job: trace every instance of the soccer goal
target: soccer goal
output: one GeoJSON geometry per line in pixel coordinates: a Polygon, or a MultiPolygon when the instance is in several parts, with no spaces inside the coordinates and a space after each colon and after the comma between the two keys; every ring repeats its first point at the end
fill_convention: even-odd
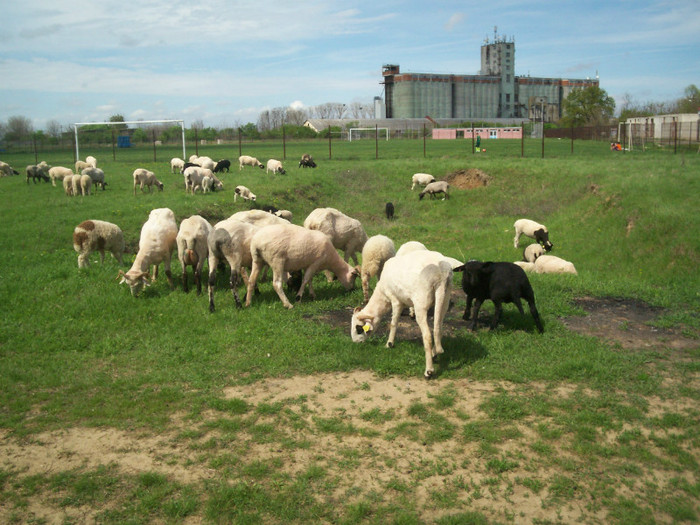
{"type": "Polygon", "coordinates": [[[137,141],[155,145],[163,141],[161,139],[167,137],[181,143],[182,151],[182,158],[186,160],[186,146],[184,120],[144,120],[142,121],[100,122],[82,122],[73,124],[75,137],[75,153],[76,159],[80,159],[80,136],[83,135],[83,144],[111,144],[120,148],[130,147],[137,141]],[[172,133],[173,128],[177,129],[178,125],[180,129],[177,133],[172,133]]]}
{"type": "Polygon", "coordinates": [[[348,139],[350,142],[354,140],[369,139],[374,139],[379,136],[381,136],[381,132],[384,131],[385,140],[389,140],[388,128],[383,127],[381,128],[350,128],[349,130],[348,139]]]}

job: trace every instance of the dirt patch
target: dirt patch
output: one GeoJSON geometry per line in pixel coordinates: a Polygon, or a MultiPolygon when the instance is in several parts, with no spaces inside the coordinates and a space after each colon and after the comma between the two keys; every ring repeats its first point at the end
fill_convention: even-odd
{"type": "Polygon", "coordinates": [[[652,349],[659,348],[681,350],[698,348],[698,339],[686,336],[678,329],[665,329],[654,325],[654,321],[664,314],[665,310],[634,299],[582,297],[574,300],[575,304],[586,311],[586,315],[560,319],[568,329],[575,332],[596,337],[606,341],[618,344],[625,349],[652,349]]]}
{"type": "Polygon", "coordinates": [[[491,181],[491,177],[481,170],[472,167],[471,169],[461,170],[451,173],[444,178],[452,186],[461,189],[472,189],[487,186],[491,181]]]}

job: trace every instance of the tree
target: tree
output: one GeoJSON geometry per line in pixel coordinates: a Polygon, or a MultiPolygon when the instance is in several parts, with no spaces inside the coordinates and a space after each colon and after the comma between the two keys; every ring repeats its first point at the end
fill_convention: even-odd
{"type": "Polygon", "coordinates": [[[21,116],[14,116],[9,118],[6,127],[5,139],[10,140],[20,140],[29,138],[33,131],[33,126],[31,122],[27,117],[21,116]]]}
{"type": "Polygon", "coordinates": [[[61,135],[62,131],[62,127],[60,123],[56,120],[49,120],[46,125],[46,133],[51,137],[55,139],[59,139],[61,135]]]}
{"type": "Polygon", "coordinates": [[[564,116],[562,119],[562,124],[569,126],[600,125],[607,124],[613,116],[615,108],[615,103],[613,98],[608,95],[606,91],[597,86],[590,86],[582,89],[574,89],[566,98],[563,102],[564,116]]]}
{"type": "Polygon", "coordinates": [[[676,113],[696,113],[700,111],[700,91],[696,85],[692,84],[685,88],[683,97],[677,101],[677,106],[676,113]]]}

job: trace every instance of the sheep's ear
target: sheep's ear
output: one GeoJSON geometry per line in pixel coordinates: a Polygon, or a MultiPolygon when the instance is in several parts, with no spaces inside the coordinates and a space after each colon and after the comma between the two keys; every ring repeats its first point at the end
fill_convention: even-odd
{"type": "Polygon", "coordinates": [[[483,263],[480,269],[481,272],[486,273],[492,273],[494,270],[493,263],[491,262],[486,262],[484,263],[483,263]]]}
{"type": "Polygon", "coordinates": [[[464,264],[461,265],[455,268],[453,268],[453,272],[460,272],[465,271],[466,267],[466,265],[464,264]]]}

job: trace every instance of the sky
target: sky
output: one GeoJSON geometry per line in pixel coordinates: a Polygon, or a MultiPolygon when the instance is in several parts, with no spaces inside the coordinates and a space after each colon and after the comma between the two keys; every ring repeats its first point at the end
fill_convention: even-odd
{"type": "Polygon", "coordinates": [[[128,120],[184,119],[186,127],[196,120],[217,128],[255,123],[261,111],[279,107],[307,108],[329,102],[370,104],[376,96],[383,96],[381,72],[383,64],[398,64],[403,72],[479,74],[481,45],[495,34],[515,42],[515,73],[534,77],[585,78],[599,76],[601,88],[614,98],[619,108],[626,98],[637,104],[672,101],[682,97],[687,85],[700,85],[700,0],[564,0],[467,2],[463,0],[400,1],[268,0],[143,0],[137,3],[120,0],[0,0],[4,26],[0,47],[0,124],[15,116],[27,117],[37,131],[53,120],[66,127],[75,122],[106,121],[116,113],[128,120]]]}

